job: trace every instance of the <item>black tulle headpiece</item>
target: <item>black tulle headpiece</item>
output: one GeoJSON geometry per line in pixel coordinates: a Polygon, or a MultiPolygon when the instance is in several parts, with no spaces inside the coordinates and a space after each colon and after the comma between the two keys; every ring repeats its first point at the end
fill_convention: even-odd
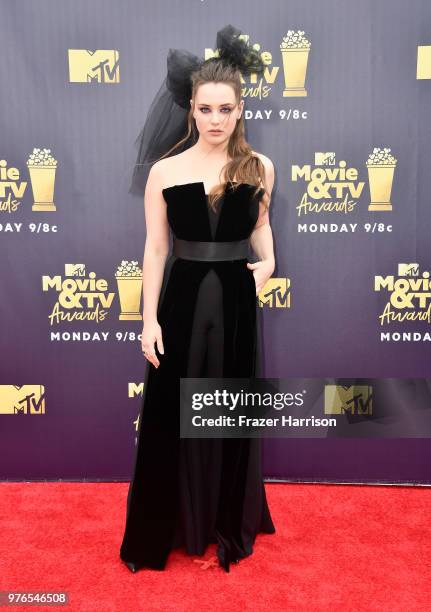
{"type": "MultiPolygon", "coordinates": [[[[167,57],[167,74],[150,107],[144,125],[137,138],[138,152],[131,185],[129,192],[138,195],[143,195],[149,170],[151,166],[159,157],[168,152],[170,148],[187,134],[187,118],[190,107],[190,101],[192,94],[192,73],[200,68],[205,60],[185,50],[175,49],[169,49],[167,57]]],[[[230,24],[217,32],[216,43],[217,60],[231,65],[239,70],[243,76],[263,74],[264,65],[259,53],[240,38],[241,31],[230,24]]],[[[179,147],[174,150],[176,154],[182,152],[194,144],[191,137],[179,147]]]]}

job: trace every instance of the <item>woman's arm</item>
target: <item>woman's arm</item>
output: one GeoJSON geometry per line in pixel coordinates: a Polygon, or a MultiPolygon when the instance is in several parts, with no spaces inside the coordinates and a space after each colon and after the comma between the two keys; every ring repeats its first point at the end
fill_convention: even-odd
{"type": "Polygon", "coordinates": [[[155,352],[154,342],[157,342],[157,347],[160,353],[164,353],[161,328],[157,320],[157,312],[165,265],[169,252],[169,225],[167,220],[166,205],[162,192],[163,184],[161,168],[162,159],[151,167],[146,185],[144,197],[145,220],[147,233],[146,237],[142,269],[143,317],[142,350],[146,352],[146,358],[158,367],[159,362],[155,352]]]}
{"type": "MultiPolygon", "coordinates": [[[[259,204],[260,210],[258,220],[250,237],[250,245],[260,261],[247,264],[248,268],[255,271],[254,275],[256,283],[256,295],[258,295],[274,271],[275,267],[275,260],[273,246],[273,239],[271,227],[269,221],[269,214],[261,202],[259,204]]],[[[269,205],[275,178],[274,165],[268,157],[258,154],[265,167],[265,180],[268,193],[264,195],[264,201],[269,205]]]]}

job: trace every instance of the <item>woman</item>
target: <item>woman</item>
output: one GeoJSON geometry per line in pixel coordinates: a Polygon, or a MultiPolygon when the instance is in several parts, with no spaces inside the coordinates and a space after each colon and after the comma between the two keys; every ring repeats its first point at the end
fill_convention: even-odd
{"type": "Polygon", "coordinates": [[[268,509],[261,472],[260,439],[240,438],[211,439],[179,438],[180,377],[259,377],[259,336],[257,326],[257,296],[274,271],[273,240],[267,211],[274,180],[273,163],[265,156],[252,150],[244,138],[243,101],[241,97],[241,75],[264,71],[260,57],[237,37],[239,31],[228,25],[216,36],[219,56],[206,61],[170,51],[168,58],[168,89],[156,97],[142,134],[140,159],[146,159],[149,152],[177,137],[181,114],[167,113],[167,101],[185,109],[182,138],[151,167],[145,187],[145,213],[147,232],[143,264],[144,322],[142,333],[142,350],[148,362],[145,381],[135,468],[128,496],[126,525],[120,556],[132,572],[144,567],[164,569],[171,549],[182,545],[188,554],[203,555],[209,543],[216,543],[219,565],[229,572],[230,564],[250,555],[257,532],[275,533],[275,529],[268,509]],[[246,260],[249,243],[261,261],[251,264],[246,260]],[[168,117],[170,124],[161,131],[159,116],[168,117]],[[173,252],[169,258],[169,229],[174,235],[173,252]]]}

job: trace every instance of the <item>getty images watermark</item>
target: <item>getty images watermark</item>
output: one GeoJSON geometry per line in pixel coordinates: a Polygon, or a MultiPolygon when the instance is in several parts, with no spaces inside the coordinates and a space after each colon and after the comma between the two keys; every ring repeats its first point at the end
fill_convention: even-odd
{"type": "Polygon", "coordinates": [[[431,403],[430,394],[431,382],[426,379],[366,379],[296,378],[282,379],[260,378],[180,378],[180,437],[185,438],[323,437],[431,437],[431,403]]]}
{"type": "Polygon", "coordinates": [[[322,384],[315,388],[307,384],[298,387],[298,381],[293,379],[243,378],[180,378],[180,436],[184,438],[269,437],[327,437],[329,428],[337,428],[337,418],[335,414],[325,414],[324,407],[317,399],[321,394],[322,384]]]}

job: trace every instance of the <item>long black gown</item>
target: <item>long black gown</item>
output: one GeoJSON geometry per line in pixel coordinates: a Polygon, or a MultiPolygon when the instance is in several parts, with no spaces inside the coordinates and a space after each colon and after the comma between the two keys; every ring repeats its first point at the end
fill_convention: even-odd
{"type": "MultiPolygon", "coordinates": [[[[253,272],[246,267],[247,258],[224,261],[199,261],[181,258],[171,254],[166,263],[157,316],[162,329],[164,354],[160,354],[156,346],[159,368],[147,362],[134,472],[128,492],[126,525],[119,558],[137,568],[145,567],[164,570],[171,549],[183,545],[189,555],[203,555],[209,543],[216,543],[219,565],[229,572],[229,565],[251,554],[257,532],[275,533],[267,503],[261,470],[261,440],[257,438],[179,438],[179,419],[180,377],[260,377],[260,345],[257,321],[257,300],[253,272]]],[[[249,238],[258,218],[260,192],[253,197],[255,187],[247,183],[228,184],[215,212],[209,207],[203,181],[174,185],[164,189],[168,222],[175,237],[189,241],[237,241],[249,238]]]]}

